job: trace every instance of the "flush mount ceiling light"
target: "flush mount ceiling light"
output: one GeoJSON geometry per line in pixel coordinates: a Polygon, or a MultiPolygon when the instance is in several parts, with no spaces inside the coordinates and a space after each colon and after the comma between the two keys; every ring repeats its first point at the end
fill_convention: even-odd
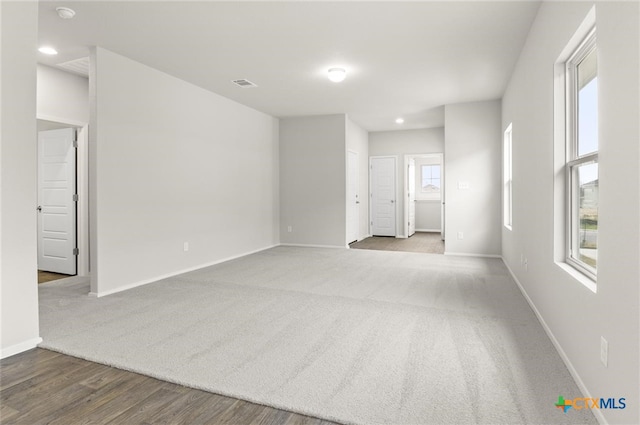
{"type": "Polygon", "coordinates": [[[43,46],[38,49],[39,52],[48,55],[54,55],[58,54],[57,50],[54,49],[54,48],[47,46],[43,46]]]}
{"type": "Polygon", "coordinates": [[[65,7],[58,7],[57,6],[56,11],[59,17],[63,19],[70,19],[74,17],[76,12],[73,10],[69,8],[65,7]]]}
{"type": "Polygon", "coordinates": [[[397,118],[395,121],[396,124],[402,124],[404,123],[404,119],[402,118],[397,118]]]}
{"type": "Polygon", "coordinates": [[[330,81],[335,82],[340,82],[344,80],[346,76],[346,70],[342,68],[330,68],[328,71],[328,77],[330,81]]]}

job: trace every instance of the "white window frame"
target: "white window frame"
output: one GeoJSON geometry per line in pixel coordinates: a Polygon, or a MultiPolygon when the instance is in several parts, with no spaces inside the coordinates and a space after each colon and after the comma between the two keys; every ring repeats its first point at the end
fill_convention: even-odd
{"type": "Polygon", "coordinates": [[[507,229],[512,230],[513,222],[513,189],[512,148],[512,122],[507,127],[504,133],[503,158],[503,221],[504,225],[507,229]]]}
{"type": "Polygon", "coordinates": [[[417,196],[417,200],[424,200],[437,201],[441,200],[443,188],[442,187],[443,178],[442,175],[442,165],[441,161],[436,163],[426,164],[420,164],[420,170],[419,175],[420,187],[419,196],[417,196]],[[424,192],[422,183],[423,181],[423,167],[432,167],[437,165],[440,169],[440,190],[437,192],[424,192]]]}
{"type": "Polygon", "coordinates": [[[594,282],[597,280],[597,264],[595,268],[579,260],[575,254],[579,249],[579,183],[577,170],[582,166],[589,164],[598,163],[598,151],[580,156],[578,148],[578,84],[577,67],[584,59],[596,49],[596,30],[594,26],[566,62],[565,67],[565,83],[566,91],[565,95],[566,127],[566,162],[565,166],[566,200],[565,212],[566,216],[565,227],[566,231],[565,242],[566,251],[565,256],[565,262],[594,282]]]}

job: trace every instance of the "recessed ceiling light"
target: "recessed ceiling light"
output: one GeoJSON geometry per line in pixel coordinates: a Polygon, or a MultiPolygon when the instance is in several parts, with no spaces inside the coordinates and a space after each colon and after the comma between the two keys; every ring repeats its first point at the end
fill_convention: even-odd
{"type": "Polygon", "coordinates": [[[404,123],[404,119],[402,118],[398,118],[394,121],[398,124],[402,124],[404,123]]]}
{"type": "Polygon", "coordinates": [[[75,11],[69,8],[65,7],[58,7],[57,6],[56,11],[59,17],[63,19],[70,19],[74,17],[76,13],[75,11]]]}
{"type": "Polygon", "coordinates": [[[340,82],[344,80],[346,76],[346,70],[342,68],[332,68],[328,70],[328,78],[333,82],[340,82]]]}
{"type": "Polygon", "coordinates": [[[50,55],[54,55],[58,54],[57,50],[54,49],[54,48],[47,46],[43,46],[38,49],[38,51],[44,54],[50,55]]]}

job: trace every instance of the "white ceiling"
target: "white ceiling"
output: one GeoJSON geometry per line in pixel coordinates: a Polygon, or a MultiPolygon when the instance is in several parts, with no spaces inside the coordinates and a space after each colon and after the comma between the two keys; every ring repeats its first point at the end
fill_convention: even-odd
{"type": "Polygon", "coordinates": [[[39,43],[55,46],[60,53],[52,58],[39,54],[40,63],[53,65],[88,56],[89,46],[98,45],[276,117],[344,113],[367,130],[376,131],[443,126],[443,104],[501,98],[540,2],[530,1],[322,2],[284,2],[86,1],[40,1],[39,43]],[[326,70],[334,66],[346,67],[347,79],[341,83],[331,83],[326,77],[326,70]],[[61,20],[54,11],[57,6],[71,7],[77,12],[73,20],[61,20]],[[258,88],[244,89],[231,83],[235,79],[247,79],[257,84],[258,88]],[[393,121],[400,116],[406,119],[401,127],[393,121]]]}

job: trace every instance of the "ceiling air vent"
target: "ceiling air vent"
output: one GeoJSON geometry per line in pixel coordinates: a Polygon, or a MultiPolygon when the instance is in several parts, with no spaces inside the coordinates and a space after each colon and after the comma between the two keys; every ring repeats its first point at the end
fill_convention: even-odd
{"type": "Polygon", "coordinates": [[[244,79],[240,79],[236,80],[231,81],[242,88],[251,88],[256,87],[258,86],[254,83],[248,80],[244,79]]]}
{"type": "Polygon", "coordinates": [[[57,66],[68,71],[87,77],[89,76],[89,56],[81,58],[62,63],[58,64],[57,66]]]}

